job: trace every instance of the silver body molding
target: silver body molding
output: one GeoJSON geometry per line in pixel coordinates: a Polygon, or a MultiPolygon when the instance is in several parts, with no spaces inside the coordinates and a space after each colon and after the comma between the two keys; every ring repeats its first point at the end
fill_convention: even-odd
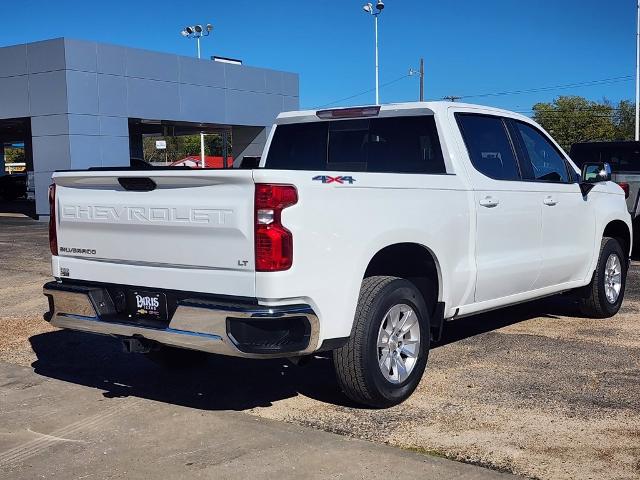
{"type": "Polygon", "coordinates": [[[298,305],[275,307],[252,305],[248,309],[226,305],[217,305],[197,299],[181,301],[166,328],[157,328],[103,319],[98,312],[100,310],[88,293],[72,287],[66,289],[58,284],[53,289],[46,284],[42,291],[50,299],[50,311],[47,315],[51,325],[61,328],[104,335],[127,338],[136,337],[156,341],[163,344],[188,349],[229,356],[249,358],[278,358],[305,355],[312,353],[319,347],[319,324],[318,317],[308,305],[298,305]],[[311,331],[307,349],[291,352],[263,353],[247,353],[238,349],[227,334],[226,317],[262,319],[267,320],[293,316],[306,318],[309,322],[311,331]]]}

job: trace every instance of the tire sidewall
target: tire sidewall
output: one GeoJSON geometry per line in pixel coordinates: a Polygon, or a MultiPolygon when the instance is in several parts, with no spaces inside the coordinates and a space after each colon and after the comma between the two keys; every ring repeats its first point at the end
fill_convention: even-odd
{"type": "Polygon", "coordinates": [[[373,385],[373,390],[379,398],[381,404],[395,405],[409,396],[416,388],[423,374],[427,362],[430,344],[430,326],[428,310],[421,294],[411,282],[403,279],[397,279],[392,282],[381,291],[374,303],[371,313],[366,339],[365,364],[369,366],[366,370],[365,377],[368,384],[373,385]],[[377,342],[379,330],[384,316],[390,308],[398,304],[405,304],[411,307],[417,316],[420,327],[420,346],[418,359],[409,377],[403,382],[399,384],[393,384],[386,379],[379,368],[377,342]]]}
{"type": "Polygon", "coordinates": [[[623,301],[626,287],[626,279],[628,266],[628,262],[625,256],[622,248],[617,240],[610,238],[606,242],[602,249],[595,280],[598,286],[598,300],[603,310],[610,316],[615,315],[620,308],[623,301]],[[612,253],[615,253],[619,258],[621,265],[621,290],[615,303],[610,303],[607,298],[604,280],[607,260],[612,253]]]}

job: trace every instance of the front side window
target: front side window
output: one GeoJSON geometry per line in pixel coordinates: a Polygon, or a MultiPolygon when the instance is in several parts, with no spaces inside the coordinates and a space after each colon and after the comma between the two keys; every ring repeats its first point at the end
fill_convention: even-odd
{"type": "Polygon", "coordinates": [[[443,174],[447,172],[433,116],[407,116],[399,117],[356,119],[302,123],[277,126],[265,163],[265,168],[299,170],[443,174]]]}
{"type": "Polygon", "coordinates": [[[475,114],[457,113],[456,118],[463,136],[470,157],[473,165],[479,172],[491,178],[499,180],[519,180],[520,176],[517,162],[511,142],[505,125],[502,119],[498,117],[475,114]]]}
{"type": "Polygon", "coordinates": [[[525,175],[530,179],[538,181],[561,182],[570,182],[566,162],[554,145],[535,128],[523,122],[517,121],[515,123],[517,131],[520,135],[526,156],[524,162],[528,161],[525,175]]]}

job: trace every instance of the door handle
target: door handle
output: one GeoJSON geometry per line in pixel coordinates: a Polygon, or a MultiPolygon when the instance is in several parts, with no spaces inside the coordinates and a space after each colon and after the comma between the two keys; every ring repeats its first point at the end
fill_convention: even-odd
{"type": "Polygon", "coordinates": [[[488,208],[492,208],[498,205],[499,204],[499,200],[491,196],[486,196],[486,197],[480,200],[479,203],[480,205],[488,208]]]}
{"type": "Polygon", "coordinates": [[[547,196],[543,201],[544,204],[550,206],[554,206],[558,203],[556,199],[551,196],[547,196]]]}

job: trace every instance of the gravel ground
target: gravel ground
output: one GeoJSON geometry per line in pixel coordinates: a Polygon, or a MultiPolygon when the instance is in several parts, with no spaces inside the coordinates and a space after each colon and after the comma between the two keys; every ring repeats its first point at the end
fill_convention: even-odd
{"type": "Polygon", "coordinates": [[[0,262],[3,281],[0,287],[0,360],[32,366],[40,374],[107,390],[112,395],[132,395],[203,408],[242,410],[258,416],[295,423],[481,465],[534,478],[555,479],[640,479],[640,335],[638,328],[640,305],[640,263],[633,262],[626,301],[620,314],[609,320],[580,319],[570,298],[561,296],[448,323],[443,340],[432,349],[426,374],[417,391],[406,403],[388,410],[357,409],[337,391],[330,360],[318,357],[305,366],[295,367],[281,361],[254,361],[211,357],[206,364],[181,375],[159,373],[151,379],[145,361],[121,353],[117,344],[110,339],[71,332],[53,331],[41,318],[47,306],[40,287],[49,277],[46,225],[22,219],[0,219],[0,262]]]}
{"type": "Polygon", "coordinates": [[[23,218],[0,217],[0,330],[0,359],[28,366],[34,361],[34,354],[29,347],[28,340],[32,335],[54,330],[41,316],[48,310],[46,298],[42,294],[42,285],[50,279],[49,249],[47,224],[23,218]]]}

